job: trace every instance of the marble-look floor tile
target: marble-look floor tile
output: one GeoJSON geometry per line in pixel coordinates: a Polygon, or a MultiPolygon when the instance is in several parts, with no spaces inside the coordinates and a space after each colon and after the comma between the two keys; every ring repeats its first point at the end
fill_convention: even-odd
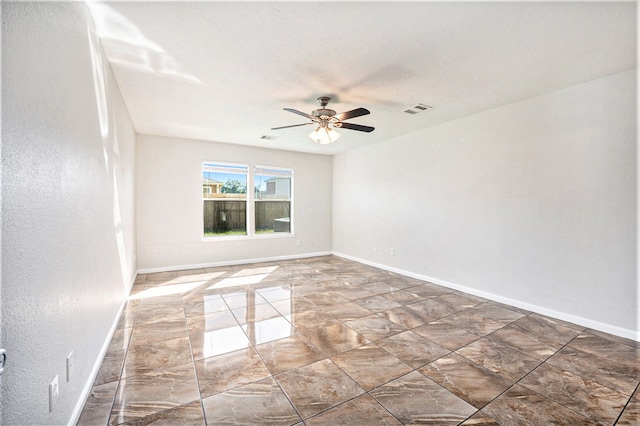
{"type": "Polygon", "coordinates": [[[240,326],[235,326],[217,330],[200,332],[190,332],[190,340],[193,359],[197,360],[219,355],[249,347],[251,346],[251,343],[243,330],[240,326]]]}
{"type": "Polygon", "coordinates": [[[133,328],[123,328],[121,329],[116,329],[113,335],[110,343],[106,352],[108,353],[113,352],[119,350],[125,350],[128,348],[133,328]]]}
{"type": "Polygon", "coordinates": [[[437,319],[451,315],[461,310],[449,304],[442,303],[436,299],[440,297],[434,297],[417,302],[406,306],[416,311],[430,316],[437,319]]]}
{"type": "Polygon", "coordinates": [[[491,302],[487,302],[468,309],[467,311],[476,315],[507,325],[527,315],[514,309],[510,309],[503,305],[497,306],[491,302]]]}
{"type": "Polygon", "coordinates": [[[636,425],[636,426],[640,424],[640,399],[634,398],[627,405],[621,415],[616,424],[618,426],[629,426],[636,425]]]}
{"type": "Polygon", "coordinates": [[[94,395],[88,398],[78,424],[205,425],[202,399],[208,400],[208,424],[292,424],[298,426],[324,424],[369,425],[411,423],[480,425],[539,424],[639,424],[640,343],[384,270],[333,256],[317,257],[138,275],[94,382],[94,395]]]}
{"type": "Polygon", "coordinates": [[[634,392],[640,380],[637,373],[639,366],[629,365],[625,362],[621,362],[614,357],[609,357],[588,353],[572,347],[569,344],[548,360],[549,364],[591,380],[629,396],[634,392]]]}
{"type": "Polygon", "coordinates": [[[146,373],[152,372],[159,369],[165,369],[172,366],[185,364],[192,361],[191,354],[191,350],[188,337],[176,338],[178,339],[165,340],[147,345],[140,345],[130,349],[127,353],[124,366],[121,377],[124,378],[146,373]]]}
{"type": "Polygon", "coordinates": [[[305,420],[306,426],[323,426],[327,425],[338,426],[353,426],[357,423],[361,425],[382,426],[401,426],[402,424],[394,417],[389,412],[370,396],[365,394],[314,417],[305,420]]]}
{"type": "Polygon", "coordinates": [[[418,372],[414,371],[380,387],[373,390],[369,393],[391,413],[404,424],[424,424],[457,425],[476,412],[476,408],[469,404],[418,372]]]}
{"type": "Polygon", "coordinates": [[[266,300],[252,290],[245,291],[241,291],[227,294],[222,294],[222,296],[225,301],[230,309],[242,308],[254,305],[268,303],[266,300]]]}
{"type": "Polygon", "coordinates": [[[613,424],[627,402],[629,397],[590,380],[563,370],[552,365],[545,363],[521,380],[520,384],[540,394],[565,407],[573,410],[602,424],[613,424]]]}
{"type": "Polygon", "coordinates": [[[295,336],[286,338],[256,346],[256,350],[261,355],[269,370],[274,375],[300,367],[304,365],[310,364],[325,358],[325,355],[309,341],[295,336]]]}
{"type": "Polygon", "coordinates": [[[363,299],[356,300],[355,302],[365,308],[373,312],[380,312],[396,308],[403,306],[402,304],[395,302],[384,297],[384,295],[377,294],[363,299]]]}
{"type": "Polygon", "coordinates": [[[295,327],[303,332],[310,330],[314,330],[318,329],[339,323],[337,319],[321,311],[311,310],[287,315],[287,318],[291,323],[295,327]]]}
{"type": "Polygon", "coordinates": [[[333,292],[351,301],[365,298],[373,296],[374,294],[376,294],[362,288],[355,288],[351,287],[349,288],[345,288],[341,289],[333,290],[333,292]]]}
{"type": "Polygon", "coordinates": [[[106,425],[108,422],[118,384],[117,380],[111,382],[93,387],[81,413],[80,417],[76,426],[106,425]]]}
{"type": "Polygon", "coordinates": [[[581,333],[573,328],[564,327],[563,322],[551,318],[536,314],[532,314],[515,321],[510,326],[511,328],[530,333],[561,345],[567,344],[573,339],[581,333]]]}
{"type": "Polygon", "coordinates": [[[350,300],[345,297],[341,296],[338,292],[330,291],[325,292],[317,293],[310,294],[304,297],[315,305],[320,307],[336,305],[337,304],[349,302],[350,300]]]}
{"type": "Polygon", "coordinates": [[[462,421],[461,426],[502,426],[498,422],[485,414],[478,412],[463,422],[462,421]]]}
{"type": "Polygon", "coordinates": [[[376,314],[364,317],[344,322],[344,324],[353,329],[366,338],[371,341],[376,341],[399,333],[405,331],[405,328],[376,314]]]}
{"type": "Polygon", "coordinates": [[[201,316],[194,316],[187,318],[187,326],[191,335],[194,332],[200,333],[222,329],[239,325],[233,313],[229,310],[224,310],[201,316]]]}
{"type": "Polygon", "coordinates": [[[378,313],[383,317],[407,329],[411,329],[430,322],[435,321],[435,318],[403,306],[378,313]]]}
{"type": "Polygon", "coordinates": [[[480,336],[459,328],[443,321],[435,321],[412,329],[412,331],[434,342],[447,349],[454,351],[476,340],[480,339],[480,336]]]}
{"type": "Polygon", "coordinates": [[[297,423],[301,420],[289,401],[273,378],[267,378],[256,382],[205,398],[202,401],[207,422],[210,425],[292,425],[297,423]]]}
{"type": "Polygon", "coordinates": [[[254,348],[250,347],[243,349],[216,356],[203,359],[195,362],[195,368],[201,396],[203,398],[235,388],[249,383],[258,381],[267,377],[271,374],[254,348]]]}
{"type": "MultiPolygon", "coordinates": [[[[636,341],[629,339],[609,334],[599,331],[583,327],[578,329],[583,332],[581,333],[584,335],[596,336],[604,339],[608,341],[619,343],[636,349],[640,349],[640,341],[636,341]]],[[[571,326],[570,322],[568,326],[571,326]]],[[[581,327],[576,325],[575,327],[581,327]]]]}
{"type": "Polygon", "coordinates": [[[545,338],[516,328],[511,324],[487,336],[488,339],[512,348],[537,359],[543,361],[547,359],[557,352],[563,345],[552,341],[545,338]]]}
{"type": "Polygon", "coordinates": [[[396,290],[386,293],[382,294],[385,298],[391,301],[404,305],[415,303],[421,300],[421,297],[413,293],[406,291],[400,290],[396,290]]]}
{"type": "Polygon", "coordinates": [[[364,393],[364,390],[329,359],[327,359],[275,376],[278,382],[304,420],[364,393]]]}
{"type": "Polygon", "coordinates": [[[489,305],[501,308],[520,313],[524,316],[531,314],[532,312],[518,307],[509,305],[494,301],[487,301],[486,304],[489,305]]]}
{"type": "Polygon", "coordinates": [[[582,333],[570,342],[568,346],[588,353],[605,357],[612,357],[631,367],[636,366],[640,366],[640,349],[628,345],[617,339],[608,338],[598,335],[582,333]]]}
{"type": "Polygon", "coordinates": [[[278,311],[269,304],[260,304],[247,307],[236,308],[232,310],[232,312],[239,324],[242,325],[252,322],[261,321],[281,316],[280,312],[278,311]]]}
{"type": "Polygon", "coordinates": [[[188,336],[188,334],[185,319],[177,320],[162,322],[158,322],[146,324],[138,324],[134,327],[128,348],[133,348],[137,346],[142,346],[151,344],[165,340],[169,340],[188,336]]]}
{"type": "Polygon", "coordinates": [[[513,382],[491,371],[471,362],[462,356],[452,353],[441,358],[419,369],[420,372],[470,404],[479,409],[483,407],[511,386],[513,382]]]}
{"type": "Polygon", "coordinates": [[[406,331],[376,342],[375,343],[413,368],[419,368],[451,352],[450,351],[433,342],[410,331],[406,331]]]}
{"type": "Polygon", "coordinates": [[[291,300],[293,296],[292,286],[288,284],[281,284],[258,289],[256,292],[263,298],[268,302],[285,301],[291,300]]]}
{"type": "Polygon", "coordinates": [[[145,282],[151,282],[162,283],[173,279],[178,277],[177,271],[168,271],[164,272],[159,272],[146,274],[146,278],[145,282]]]}
{"type": "Polygon", "coordinates": [[[459,291],[455,290],[439,297],[438,301],[439,300],[444,303],[448,303],[459,307],[463,309],[467,309],[473,306],[481,305],[488,302],[489,300],[481,297],[459,291]]]}
{"type": "Polygon", "coordinates": [[[316,312],[317,306],[303,297],[296,295],[289,299],[270,302],[271,306],[275,308],[282,315],[288,316],[289,315],[299,314],[307,312],[316,312]]]}
{"type": "Polygon", "coordinates": [[[134,325],[145,324],[183,320],[185,317],[183,308],[181,304],[177,305],[172,304],[168,305],[142,305],[138,310],[134,325]]]}
{"type": "Polygon", "coordinates": [[[384,281],[378,281],[380,282],[375,282],[367,284],[362,286],[362,288],[376,294],[382,294],[401,290],[393,285],[391,285],[384,281]]]}
{"type": "Polygon", "coordinates": [[[483,408],[482,412],[494,419],[502,426],[543,425],[564,425],[568,426],[583,425],[594,425],[598,423],[571,410],[520,385],[516,385],[483,408]]]}
{"type": "Polygon", "coordinates": [[[116,330],[128,328],[132,328],[134,326],[135,320],[135,313],[123,313],[120,318],[118,323],[116,327],[116,330]]]}
{"type": "Polygon", "coordinates": [[[104,357],[93,384],[95,386],[119,380],[122,370],[126,354],[126,350],[117,350],[115,351],[107,352],[104,357]]]}
{"type": "Polygon", "coordinates": [[[144,295],[147,296],[139,299],[139,305],[137,311],[138,314],[152,312],[158,308],[162,309],[171,306],[181,306],[183,302],[181,290],[185,290],[185,286],[175,285],[169,285],[167,286],[154,287],[155,292],[148,292],[144,295]],[[178,290],[177,294],[174,290],[178,290]]]}
{"type": "Polygon", "coordinates": [[[192,362],[184,365],[162,370],[121,380],[116,395],[110,419],[110,424],[114,425],[123,423],[182,405],[200,399],[194,368],[192,362]]]}
{"type": "Polygon", "coordinates": [[[228,310],[226,303],[220,295],[206,295],[200,294],[191,297],[189,301],[185,301],[183,306],[184,308],[185,316],[188,318],[196,316],[202,316],[228,310]]]}
{"type": "Polygon", "coordinates": [[[413,370],[411,367],[375,344],[370,344],[339,354],[330,359],[339,366],[365,390],[370,390],[407,373],[413,370]]]}
{"type": "Polygon", "coordinates": [[[433,284],[429,283],[421,283],[421,284],[404,288],[404,290],[420,296],[423,298],[431,298],[443,295],[452,292],[453,290],[433,284]]]}
{"type": "Polygon", "coordinates": [[[199,400],[193,402],[151,414],[147,416],[124,423],[123,426],[144,426],[148,425],[159,426],[172,426],[176,425],[185,426],[204,426],[205,422],[201,403],[199,400]]]}
{"type": "Polygon", "coordinates": [[[366,338],[352,329],[342,324],[336,324],[315,330],[308,330],[306,334],[310,341],[327,356],[332,356],[350,350],[368,343],[366,338]]]}
{"type": "Polygon", "coordinates": [[[254,345],[258,345],[292,336],[293,336],[296,330],[292,324],[285,318],[281,316],[277,317],[249,323],[242,325],[242,328],[250,340],[254,345]]]}
{"type": "Polygon", "coordinates": [[[323,313],[332,318],[341,321],[359,318],[370,315],[374,312],[370,310],[357,303],[365,299],[360,299],[356,301],[344,303],[331,306],[327,306],[323,308],[323,313]]]}
{"type": "Polygon", "coordinates": [[[515,350],[485,338],[472,342],[472,343],[456,351],[456,353],[485,368],[514,382],[520,379],[540,365],[540,361],[515,350]]]}
{"type": "Polygon", "coordinates": [[[485,336],[505,326],[504,324],[482,316],[474,314],[468,310],[456,313],[441,319],[443,321],[451,324],[459,328],[467,330],[480,336],[485,336]]]}

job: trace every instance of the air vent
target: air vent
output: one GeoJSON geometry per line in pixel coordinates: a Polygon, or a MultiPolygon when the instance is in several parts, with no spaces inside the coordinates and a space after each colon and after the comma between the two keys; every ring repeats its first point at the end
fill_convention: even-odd
{"type": "Polygon", "coordinates": [[[432,109],[432,107],[424,104],[418,104],[414,105],[403,111],[406,113],[411,114],[413,115],[424,111],[430,109],[432,109]]]}
{"type": "Polygon", "coordinates": [[[264,135],[260,137],[262,138],[260,139],[265,140],[276,140],[277,138],[276,136],[264,135]]]}

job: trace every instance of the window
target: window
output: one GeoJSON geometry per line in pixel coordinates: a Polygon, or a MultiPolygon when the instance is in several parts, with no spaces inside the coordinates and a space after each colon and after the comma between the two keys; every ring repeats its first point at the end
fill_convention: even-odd
{"type": "Polygon", "coordinates": [[[254,170],[255,196],[255,207],[254,211],[255,217],[255,234],[282,233],[291,233],[291,205],[292,183],[293,170],[288,169],[274,168],[270,167],[256,166],[254,170]]]}
{"type": "Polygon", "coordinates": [[[292,214],[293,170],[268,166],[255,166],[252,170],[246,165],[211,162],[204,162],[202,171],[203,201],[203,237],[283,235],[292,233],[292,214]],[[251,186],[255,187],[253,191],[247,191],[251,186]]]}
{"type": "Polygon", "coordinates": [[[204,163],[202,172],[203,184],[203,203],[204,237],[214,236],[247,235],[247,194],[248,166],[242,165],[211,163],[204,163]]]}

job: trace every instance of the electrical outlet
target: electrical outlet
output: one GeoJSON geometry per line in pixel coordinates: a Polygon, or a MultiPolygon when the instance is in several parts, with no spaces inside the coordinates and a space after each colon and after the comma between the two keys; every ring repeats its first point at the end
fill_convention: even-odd
{"type": "Polygon", "coordinates": [[[395,250],[394,248],[390,248],[390,254],[391,256],[395,256],[395,250]]]}
{"type": "Polygon", "coordinates": [[[53,411],[59,392],[58,375],[56,375],[52,382],[49,385],[49,412],[53,412],[53,411]]]}
{"type": "Polygon", "coordinates": [[[377,251],[378,250],[377,245],[373,245],[373,251],[377,251]]]}
{"type": "Polygon", "coordinates": [[[301,246],[301,240],[297,240],[296,243],[297,246],[301,246]]]}
{"type": "Polygon", "coordinates": [[[153,250],[152,252],[152,256],[155,257],[156,257],[158,252],[156,251],[158,250],[153,250]]]}
{"type": "Polygon", "coordinates": [[[68,383],[71,379],[73,366],[73,350],[68,356],[66,360],[66,380],[68,383]]]}

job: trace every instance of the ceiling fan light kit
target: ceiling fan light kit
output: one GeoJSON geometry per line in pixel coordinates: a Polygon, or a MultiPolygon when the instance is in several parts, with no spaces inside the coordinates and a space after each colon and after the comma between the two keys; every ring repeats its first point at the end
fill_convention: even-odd
{"type": "Polygon", "coordinates": [[[329,144],[334,142],[341,136],[338,132],[330,128],[326,122],[321,122],[317,129],[311,132],[308,136],[314,143],[321,144],[329,144]]]}
{"type": "Polygon", "coordinates": [[[348,123],[344,123],[343,120],[370,114],[368,110],[364,108],[359,108],[338,114],[333,110],[326,108],[330,100],[329,97],[324,96],[317,99],[321,107],[313,111],[309,114],[290,108],[282,108],[286,111],[291,112],[309,118],[312,122],[273,128],[270,130],[276,130],[293,127],[303,126],[311,124],[316,124],[319,126],[307,136],[315,143],[322,144],[329,144],[335,142],[341,135],[333,128],[341,128],[365,132],[372,132],[374,127],[367,126],[348,123]]]}

